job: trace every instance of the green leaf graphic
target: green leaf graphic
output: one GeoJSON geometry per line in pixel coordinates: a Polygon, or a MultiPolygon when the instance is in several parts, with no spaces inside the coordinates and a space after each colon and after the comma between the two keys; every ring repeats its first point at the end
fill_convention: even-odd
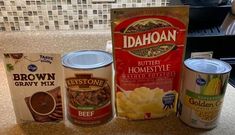
{"type": "Polygon", "coordinates": [[[9,72],[13,70],[14,70],[14,66],[11,64],[6,64],[6,68],[8,72],[9,70],[9,72]]]}

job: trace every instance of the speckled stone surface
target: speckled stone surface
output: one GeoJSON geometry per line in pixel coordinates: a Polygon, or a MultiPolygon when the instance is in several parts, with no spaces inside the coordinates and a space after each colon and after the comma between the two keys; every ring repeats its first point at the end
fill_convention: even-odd
{"type": "Polygon", "coordinates": [[[88,31],[90,32],[83,31],[49,31],[50,32],[43,31],[34,31],[30,32],[4,32],[0,33],[0,47],[3,51],[8,52],[29,52],[27,51],[34,52],[52,52],[63,53],[77,50],[86,49],[100,49],[104,50],[105,49],[106,41],[111,39],[111,33],[107,31],[88,31]]]}
{"type": "MultiPolygon", "coordinates": [[[[109,135],[113,134],[122,135],[136,135],[141,134],[154,135],[158,134],[165,135],[187,135],[192,134],[199,135],[231,135],[235,133],[234,124],[235,126],[235,89],[230,85],[228,85],[226,94],[220,119],[218,126],[211,130],[204,130],[192,128],[183,123],[174,115],[160,119],[144,121],[131,121],[114,118],[114,119],[106,124],[93,127],[82,127],[71,124],[66,118],[64,122],[58,123],[53,123],[42,124],[38,123],[16,124],[15,117],[12,104],[5,71],[3,66],[2,55],[0,61],[0,131],[0,135],[48,135],[75,135],[81,134],[88,135],[92,134],[99,135],[109,135]]],[[[0,45],[1,53],[6,51],[9,52],[54,52],[63,53],[83,49],[105,49],[106,41],[111,39],[110,33],[105,31],[83,32],[67,31],[51,32],[28,32],[6,33],[0,33],[0,45]]]]}

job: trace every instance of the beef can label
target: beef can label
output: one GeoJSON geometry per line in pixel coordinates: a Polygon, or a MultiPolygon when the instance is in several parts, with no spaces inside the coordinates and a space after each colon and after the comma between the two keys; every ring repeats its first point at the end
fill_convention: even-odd
{"type": "Polygon", "coordinates": [[[61,90],[63,88],[62,84],[62,67],[60,61],[60,54],[42,53],[4,53],[4,62],[11,94],[11,96],[15,112],[17,122],[20,123],[35,121],[38,122],[57,122],[63,120],[63,94],[61,90]]]}
{"type": "Polygon", "coordinates": [[[182,60],[184,52],[187,29],[188,17],[188,7],[161,7],[157,8],[143,8],[121,9],[112,9],[112,25],[113,49],[115,68],[115,77],[116,99],[117,115],[120,117],[130,119],[148,119],[162,117],[167,115],[170,113],[175,111],[176,107],[178,94],[179,90],[182,60]]]}
{"type": "Polygon", "coordinates": [[[224,62],[215,59],[193,58],[185,60],[185,65],[183,71],[183,80],[178,111],[179,111],[180,119],[187,124],[193,127],[199,128],[203,128],[208,129],[216,127],[218,122],[222,107],[225,93],[231,67],[224,62]]]}
{"type": "Polygon", "coordinates": [[[85,51],[79,52],[71,53],[63,57],[63,65],[65,66],[64,71],[65,76],[67,104],[67,114],[68,118],[72,123],[82,125],[93,125],[100,124],[104,123],[108,121],[113,117],[112,104],[111,100],[112,98],[112,65],[110,60],[107,61],[103,61],[103,58],[107,59],[111,58],[112,61],[111,55],[106,55],[108,54],[98,51],[85,51]],[[92,60],[92,64],[88,64],[84,59],[80,61],[73,61],[75,57],[76,58],[83,57],[81,56],[88,57],[92,55],[90,54],[94,54],[89,58],[91,62],[92,60]],[[72,61],[78,65],[77,68],[72,68],[68,61],[72,61]],[[100,63],[95,61],[100,58],[101,62],[107,64],[104,66],[100,66],[96,67],[100,63]],[[82,69],[87,63],[88,67],[84,67],[87,69],[82,69]],[[91,65],[93,65],[97,68],[91,68],[91,65]]]}
{"type": "Polygon", "coordinates": [[[112,110],[111,97],[111,89],[109,84],[107,80],[104,78],[95,77],[94,74],[86,74],[82,73],[82,74],[77,73],[79,74],[74,74],[74,77],[68,78],[66,78],[67,89],[68,103],[68,112],[70,113],[70,117],[75,119],[75,123],[81,124],[85,123],[89,124],[99,124],[94,121],[96,121],[101,122],[104,118],[108,117],[111,115],[110,110],[112,110]]]}

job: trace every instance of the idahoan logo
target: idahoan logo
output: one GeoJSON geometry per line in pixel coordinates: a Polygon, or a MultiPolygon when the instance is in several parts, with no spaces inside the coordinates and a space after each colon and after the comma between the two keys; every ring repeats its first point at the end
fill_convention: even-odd
{"type": "Polygon", "coordinates": [[[163,20],[152,18],[148,18],[150,19],[144,19],[133,23],[124,31],[123,38],[123,48],[129,50],[129,54],[130,53],[138,57],[151,58],[160,56],[169,52],[176,47],[174,43],[177,41],[177,33],[178,29],[174,28],[171,24],[163,20]]]}
{"type": "Polygon", "coordinates": [[[105,86],[103,85],[107,82],[106,81],[105,79],[93,77],[92,74],[75,74],[75,77],[68,78],[66,79],[66,83],[68,87],[72,87],[76,86],[74,87],[85,88],[90,88],[90,86],[103,87],[105,86]]]}

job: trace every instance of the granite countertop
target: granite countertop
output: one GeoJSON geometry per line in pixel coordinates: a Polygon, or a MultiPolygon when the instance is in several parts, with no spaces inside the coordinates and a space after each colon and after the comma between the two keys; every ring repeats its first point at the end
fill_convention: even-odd
{"type": "MultiPolygon", "coordinates": [[[[3,64],[2,55],[0,58],[0,106],[0,135],[14,135],[18,134],[35,135],[48,135],[46,134],[54,135],[58,135],[62,134],[66,135],[81,134],[94,134],[98,135],[111,134],[170,134],[178,135],[192,134],[213,135],[230,135],[235,133],[235,113],[232,111],[235,111],[235,88],[228,84],[220,120],[217,127],[211,130],[204,130],[192,128],[186,125],[182,122],[173,114],[167,117],[159,119],[143,121],[131,121],[115,118],[111,121],[102,125],[91,127],[82,127],[71,124],[66,118],[64,122],[56,123],[44,123],[46,124],[31,122],[33,123],[20,124],[16,124],[15,117],[12,104],[6,76],[3,64]]],[[[104,49],[105,47],[106,41],[111,39],[111,33],[104,31],[85,32],[65,31],[52,31],[50,32],[18,32],[14,33],[8,32],[0,33],[0,52],[28,52],[26,51],[35,52],[54,52],[63,53],[76,50],[85,49],[104,49]]]]}

